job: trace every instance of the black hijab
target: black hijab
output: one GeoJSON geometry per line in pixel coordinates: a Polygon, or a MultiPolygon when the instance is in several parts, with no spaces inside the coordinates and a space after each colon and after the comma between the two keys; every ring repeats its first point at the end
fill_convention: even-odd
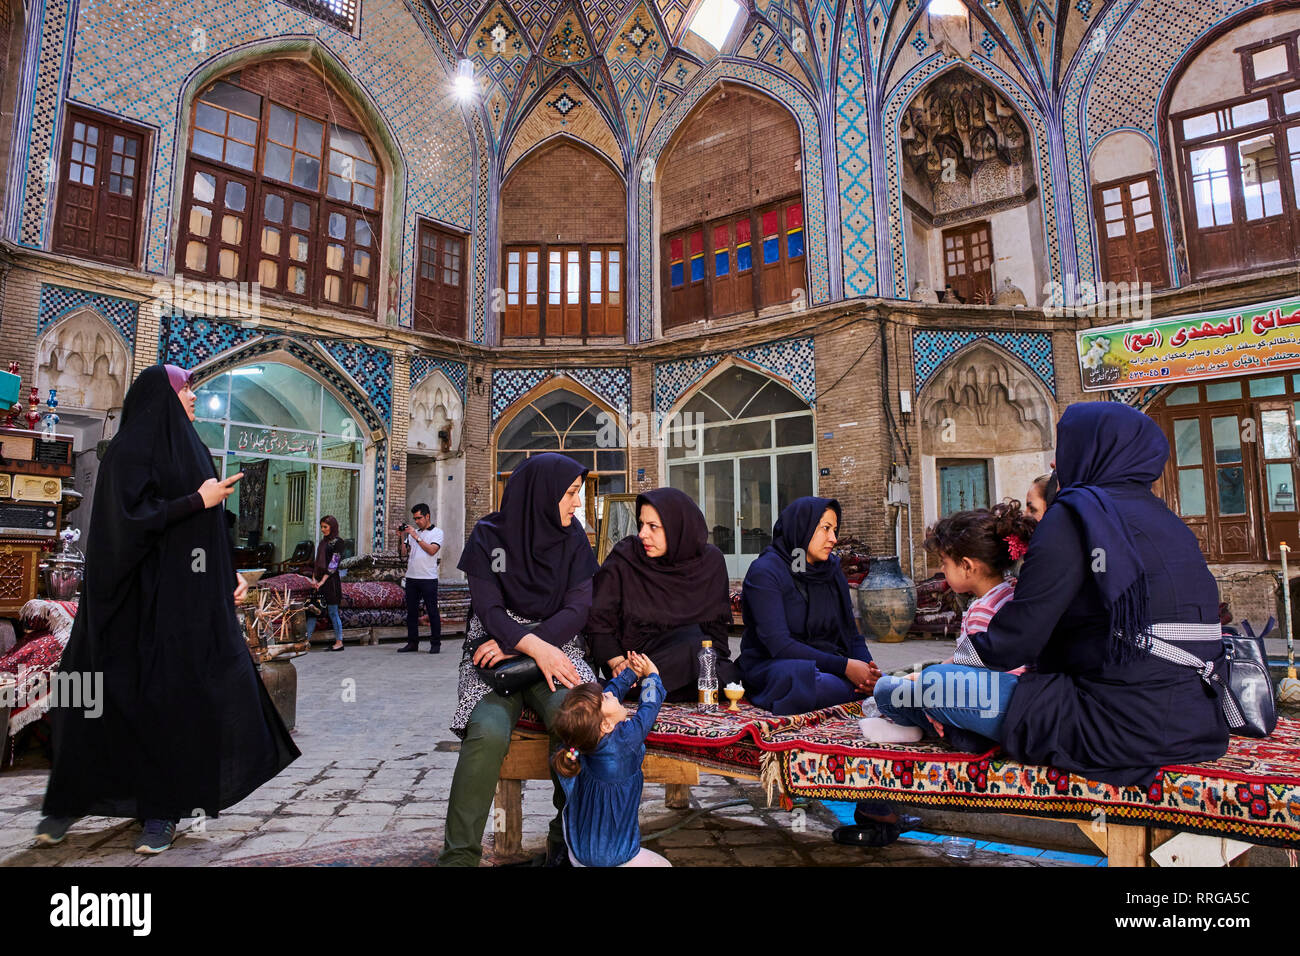
{"type": "Polygon", "coordinates": [[[103,714],[96,719],[75,708],[53,708],[54,760],[44,806],[47,814],[182,818],[200,809],[212,816],[249,795],[299,755],[255,670],[236,617],[232,594],[236,584],[223,508],[176,508],[215,473],[211,457],[190,421],[162,365],[144,370],[125,396],[120,427],[99,465],[87,545],[83,595],[60,670],[103,675],[103,714]]]}
{"type": "Polygon", "coordinates": [[[1159,426],[1147,415],[1119,402],[1086,402],[1069,405],[1057,425],[1056,473],[1061,485],[1053,504],[1064,506],[1076,515],[1088,549],[1087,562],[1111,618],[1112,654],[1121,661],[1146,654],[1149,649],[1148,585],[1145,568],[1127,525],[1110,496],[1113,489],[1140,487],[1147,490],[1161,475],[1169,455],[1169,443],[1159,426]]]}
{"type": "Polygon", "coordinates": [[[848,657],[857,629],[851,606],[847,581],[841,569],[839,557],[832,553],[826,561],[814,562],[808,559],[808,546],[826,509],[834,511],[838,522],[843,518],[838,500],[803,496],[787,505],[774,525],[772,543],[764,550],[778,556],[807,604],[803,640],[811,646],[848,657]]]}
{"type": "Polygon", "coordinates": [[[709,532],[704,516],[694,501],[681,490],[665,487],[642,493],[636,499],[637,526],[642,525],[641,510],[647,503],[658,512],[665,532],[667,548],[664,555],[654,558],[648,557],[638,536],[631,535],[617,542],[598,574],[618,579],[622,616],[628,621],[652,623],[670,628],[731,617],[729,579],[724,554],[708,541],[709,532]]]}
{"type": "Polygon", "coordinates": [[[558,504],[573,481],[588,471],[575,460],[554,452],[531,456],[511,474],[503,494],[500,510],[486,515],[475,524],[457,567],[469,575],[498,581],[507,609],[532,620],[545,620],[560,610],[566,591],[593,576],[598,566],[583,527],[575,518],[566,529],[560,519],[558,504]]]}

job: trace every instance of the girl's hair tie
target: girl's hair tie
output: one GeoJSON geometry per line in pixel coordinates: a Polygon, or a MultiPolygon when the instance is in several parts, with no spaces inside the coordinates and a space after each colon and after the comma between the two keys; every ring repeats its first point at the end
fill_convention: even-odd
{"type": "Polygon", "coordinates": [[[1010,557],[1013,561],[1018,560],[1026,554],[1027,550],[1027,544],[1017,535],[1013,534],[1007,536],[1003,539],[1007,544],[1010,557]]]}
{"type": "Polygon", "coordinates": [[[572,760],[577,761],[579,756],[579,752],[577,748],[573,747],[569,747],[567,752],[572,760]]]}

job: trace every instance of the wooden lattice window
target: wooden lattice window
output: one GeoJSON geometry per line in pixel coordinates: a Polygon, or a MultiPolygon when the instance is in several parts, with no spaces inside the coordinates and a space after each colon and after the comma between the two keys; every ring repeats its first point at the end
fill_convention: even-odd
{"type": "Polygon", "coordinates": [[[143,191],[141,185],[147,135],[119,122],[78,110],[70,110],[60,162],[60,185],[53,241],[53,250],[105,261],[133,265],[137,263],[143,191]]]}
{"type": "Polygon", "coordinates": [[[421,222],[419,233],[419,262],[416,285],[414,325],[417,330],[435,332],[464,339],[466,329],[464,273],[466,238],[421,222]]]}

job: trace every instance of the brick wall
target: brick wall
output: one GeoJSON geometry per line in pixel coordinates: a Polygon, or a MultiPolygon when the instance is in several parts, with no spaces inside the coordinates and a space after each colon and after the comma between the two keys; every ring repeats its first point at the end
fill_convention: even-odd
{"type": "Polygon", "coordinates": [[[619,176],[591,151],[564,142],[524,160],[516,167],[502,187],[499,226],[500,242],[592,242],[625,243],[627,217],[625,188],[619,176]]]}
{"type": "Polygon", "coordinates": [[[756,206],[801,191],[800,138],[797,122],[787,109],[772,100],[730,88],[697,109],[679,131],[660,162],[656,174],[661,187],[661,231],[671,231],[696,222],[756,206]]]}

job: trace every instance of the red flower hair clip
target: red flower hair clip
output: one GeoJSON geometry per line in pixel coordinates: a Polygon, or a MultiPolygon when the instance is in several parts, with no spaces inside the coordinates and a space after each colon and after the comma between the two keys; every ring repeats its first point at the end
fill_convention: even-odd
{"type": "Polygon", "coordinates": [[[1012,560],[1015,561],[1023,557],[1027,551],[1027,543],[1017,535],[1012,534],[1003,539],[1007,544],[1009,553],[1012,560]]]}

